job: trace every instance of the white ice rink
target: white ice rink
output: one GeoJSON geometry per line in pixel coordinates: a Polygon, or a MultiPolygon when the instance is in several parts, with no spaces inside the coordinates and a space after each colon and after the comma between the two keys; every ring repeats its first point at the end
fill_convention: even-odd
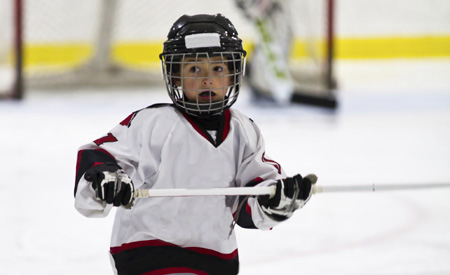
{"type": "MultiPolygon", "coordinates": [[[[370,62],[338,62],[339,95],[340,107],[335,113],[299,105],[282,108],[253,106],[245,89],[235,106],[253,119],[260,127],[265,138],[267,153],[283,165],[288,174],[315,172],[321,185],[389,183],[410,184],[415,183],[450,182],[450,60],[370,62]]],[[[73,199],[76,153],[79,146],[103,135],[134,110],[162,101],[169,102],[161,87],[158,91],[116,91],[101,93],[92,91],[32,93],[22,102],[0,102],[0,262],[0,275],[42,274],[47,275],[111,274],[108,252],[113,215],[105,219],[88,219],[75,212],[73,199]]],[[[341,275],[450,275],[450,188],[443,189],[373,193],[318,194],[290,220],[270,231],[261,231],[237,229],[242,275],[276,274],[341,275]]]]}

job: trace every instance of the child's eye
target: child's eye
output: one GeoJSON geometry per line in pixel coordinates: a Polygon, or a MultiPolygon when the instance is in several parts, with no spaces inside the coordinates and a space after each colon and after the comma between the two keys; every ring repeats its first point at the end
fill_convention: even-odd
{"type": "Polygon", "coordinates": [[[224,70],[225,69],[221,66],[216,66],[213,68],[215,72],[223,72],[224,70]]]}
{"type": "Polygon", "coordinates": [[[193,66],[189,68],[189,72],[190,72],[194,73],[199,71],[199,68],[197,66],[193,66]]]}

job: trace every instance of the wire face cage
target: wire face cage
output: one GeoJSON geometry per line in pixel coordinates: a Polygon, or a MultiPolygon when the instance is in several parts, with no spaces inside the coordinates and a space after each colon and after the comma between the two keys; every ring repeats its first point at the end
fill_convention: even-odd
{"type": "Polygon", "coordinates": [[[163,76],[169,96],[175,105],[185,113],[196,116],[205,116],[221,114],[225,110],[229,108],[236,102],[239,92],[241,83],[245,70],[245,51],[225,51],[223,52],[212,52],[180,53],[170,54],[164,53],[160,55],[162,67],[163,76]]]}

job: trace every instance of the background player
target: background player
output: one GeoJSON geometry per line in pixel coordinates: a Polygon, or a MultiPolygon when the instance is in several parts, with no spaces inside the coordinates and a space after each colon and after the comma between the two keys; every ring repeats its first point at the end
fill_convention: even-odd
{"type": "Polygon", "coordinates": [[[289,58],[293,37],[292,23],[288,8],[291,6],[290,0],[235,0],[237,5],[244,13],[256,30],[257,37],[251,59],[248,66],[249,70],[247,81],[253,95],[256,100],[278,103],[284,105],[290,102],[295,88],[289,69],[289,58]]]}

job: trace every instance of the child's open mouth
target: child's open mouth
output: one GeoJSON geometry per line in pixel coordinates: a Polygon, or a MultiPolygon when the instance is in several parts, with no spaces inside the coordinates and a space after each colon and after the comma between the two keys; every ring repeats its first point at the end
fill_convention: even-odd
{"type": "Polygon", "coordinates": [[[216,96],[216,93],[212,91],[205,91],[203,92],[202,92],[198,95],[199,99],[205,100],[209,100],[216,96]]]}

